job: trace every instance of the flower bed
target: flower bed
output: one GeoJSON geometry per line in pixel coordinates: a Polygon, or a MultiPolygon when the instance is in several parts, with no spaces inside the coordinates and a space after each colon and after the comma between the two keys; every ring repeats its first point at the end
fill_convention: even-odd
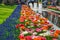
{"type": "Polygon", "coordinates": [[[22,5],[21,15],[19,19],[19,24],[16,25],[17,30],[19,27],[20,33],[18,37],[20,40],[58,40],[59,34],[60,34],[60,30],[53,30],[53,25],[49,23],[48,19],[46,18],[41,17],[40,14],[38,14],[33,11],[32,10],[32,9],[25,5],[22,5]]]}
{"type": "Polygon", "coordinates": [[[53,6],[48,6],[48,8],[53,10],[60,11],[60,7],[56,6],[57,7],[53,6]]]}

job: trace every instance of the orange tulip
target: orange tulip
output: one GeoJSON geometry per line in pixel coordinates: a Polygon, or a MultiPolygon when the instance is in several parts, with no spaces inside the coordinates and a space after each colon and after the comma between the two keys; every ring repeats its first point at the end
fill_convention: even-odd
{"type": "Polygon", "coordinates": [[[50,27],[52,27],[54,25],[52,24],[46,24],[50,27]]]}
{"type": "Polygon", "coordinates": [[[45,21],[43,20],[39,23],[44,24],[45,24],[45,21]]]}
{"type": "Polygon", "coordinates": [[[41,40],[43,38],[39,37],[38,36],[38,40],[41,40]]]}
{"type": "Polygon", "coordinates": [[[21,29],[25,30],[25,26],[21,26],[21,29]]]}
{"type": "Polygon", "coordinates": [[[42,20],[42,18],[39,19],[42,20]]]}
{"type": "Polygon", "coordinates": [[[34,38],[34,40],[41,40],[41,37],[36,37],[38,38],[34,38]]]}
{"type": "Polygon", "coordinates": [[[29,16],[31,14],[29,12],[25,12],[27,13],[25,14],[29,16]]]}
{"type": "Polygon", "coordinates": [[[57,30],[54,32],[60,34],[60,30],[57,30]]]}
{"type": "Polygon", "coordinates": [[[36,16],[36,19],[39,20],[39,16],[36,16]]]}
{"type": "Polygon", "coordinates": [[[19,39],[22,40],[27,40],[25,39],[19,39]]]}
{"type": "Polygon", "coordinates": [[[34,40],[39,40],[39,38],[34,38],[34,40]]]}
{"type": "Polygon", "coordinates": [[[57,38],[59,35],[58,33],[54,33],[53,36],[57,38]]]}
{"type": "Polygon", "coordinates": [[[37,20],[33,20],[33,23],[36,24],[39,22],[37,20]]]}
{"type": "Polygon", "coordinates": [[[57,38],[59,36],[60,32],[60,30],[56,30],[54,34],[52,35],[57,38]]]}
{"type": "Polygon", "coordinates": [[[45,26],[42,26],[43,31],[44,30],[48,30],[48,26],[47,25],[43,25],[45,26]]]}
{"type": "Polygon", "coordinates": [[[26,25],[30,24],[28,23],[30,22],[26,22],[26,25]]]}

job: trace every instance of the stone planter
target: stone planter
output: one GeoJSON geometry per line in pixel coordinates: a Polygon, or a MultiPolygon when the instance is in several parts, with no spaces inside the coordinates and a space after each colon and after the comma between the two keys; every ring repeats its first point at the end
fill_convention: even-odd
{"type": "Polygon", "coordinates": [[[56,13],[52,12],[48,12],[48,18],[50,22],[51,20],[51,22],[59,27],[60,27],[60,15],[56,13]]]}
{"type": "Polygon", "coordinates": [[[60,15],[58,15],[58,21],[56,25],[59,27],[60,27],[60,15]]]}

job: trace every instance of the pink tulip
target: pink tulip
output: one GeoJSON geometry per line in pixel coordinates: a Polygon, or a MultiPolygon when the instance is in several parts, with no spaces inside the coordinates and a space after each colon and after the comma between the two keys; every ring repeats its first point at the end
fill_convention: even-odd
{"type": "Polygon", "coordinates": [[[35,31],[31,29],[27,29],[27,30],[29,33],[33,33],[35,31]]]}
{"type": "Polygon", "coordinates": [[[50,30],[50,33],[53,33],[54,31],[55,30],[50,30]]]}
{"type": "Polygon", "coordinates": [[[36,32],[41,32],[42,30],[43,29],[36,28],[36,32]]]}

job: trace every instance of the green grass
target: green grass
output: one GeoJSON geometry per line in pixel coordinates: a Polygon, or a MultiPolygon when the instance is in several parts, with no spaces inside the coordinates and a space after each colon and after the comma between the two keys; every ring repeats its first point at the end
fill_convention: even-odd
{"type": "Polygon", "coordinates": [[[2,24],[5,20],[6,22],[6,20],[12,13],[16,7],[18,5],[9,6],[11,5],[0,5],[0,24],[2,24]]]}

